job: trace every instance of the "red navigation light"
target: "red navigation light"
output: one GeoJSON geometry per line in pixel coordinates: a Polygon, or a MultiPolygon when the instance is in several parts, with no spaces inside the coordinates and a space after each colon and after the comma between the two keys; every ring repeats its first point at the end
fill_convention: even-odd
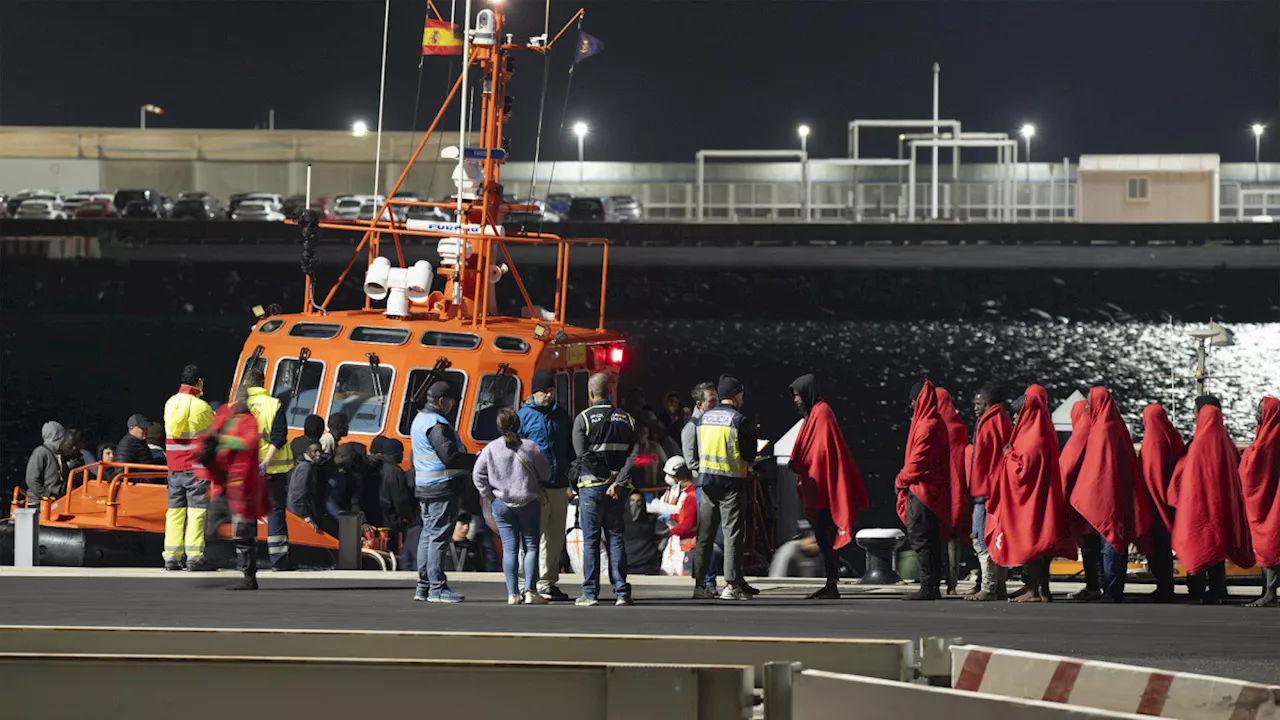
{"type": "Polygon", "coordinates": [[[610,364],[617,365],[621,365],[624,360],[624,348],[621,346],[614,346],[609,349],[608,355],[610,364]]]}

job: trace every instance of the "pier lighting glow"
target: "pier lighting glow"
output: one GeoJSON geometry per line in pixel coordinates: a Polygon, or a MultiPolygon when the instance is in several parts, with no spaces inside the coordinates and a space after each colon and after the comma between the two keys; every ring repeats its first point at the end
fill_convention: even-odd
{"type": "Polygon", "coordinates": [[[574,135],[580,138],[585,137],[589,132],[589,126],[584,122],[579,121],[574,124],[572,128],[574,135]]]}
{"type": "Polygon", "coordinates": [[[1029,123],[1022,126],[1019,131],[1019,136],[1026,138],[1035,137],[1036,129],[1034,125],[1029,123]]]}
{"type": "Polygon", "coordinates": [[[363,121],[355,121],[352,126],[352,134],[356,137],[364,137],[368,132],[368,125],[363,121]]]}
{"type": "Polygon", "coordinates": [[[803,124],[797,128],[798,135],[802,138],[807,138],[810,133],[810,126],[803,124]]]}
{"type": "Polygon", "coordinates": [[[1265,129],[1265,125],[1255,123],[1251,127],[1251,131],[1256,137],[1260,137],[1264,133],[1265,129]]]}

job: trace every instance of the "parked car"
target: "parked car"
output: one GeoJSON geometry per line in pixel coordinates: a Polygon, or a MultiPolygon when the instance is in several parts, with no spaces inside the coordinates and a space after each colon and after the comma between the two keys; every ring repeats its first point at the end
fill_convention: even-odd
{"type": "Polygon", "coordinates": [[[420,220],[438,222],[453,222],[455,218],[454,214],[438,207],[412,206],[406,209],[405,220],[420,220]]]}
{"type": "Polygon", "coordinates": [[[110,199],[112,195],[100,193],[92,190],[82,190],[71,194],[64,199],[63,203],[65,212],[70,216],[74,215],[75,210],[81,205],[86,202],[104,197],[110,199]]]}
{"type": "Polygon", "coordinates": [[[193,199],[213,198],[213,194],[205,191],[186,191],[179,193],[177,200],[179,201],[193,199]]]}
{"type": "Polygon", "coordinates": [[[618,214],[618,222],[637,222],[643,219],[643,209],[641,204],[635,196],[620,195],[610,197],[618,214]]]}
{"type": "Polygon", "coordinates": [[[617,210],[611,197],[575,197],[571,204],[567,217],[568,222],[603,222],[607,223],[620,222],[617,210]]]}
{"type": "Polygon", "coordinates": [[[275,210],[282,211],[284,204],[284,196],[274,193],[264,193],[256,192],[250,194],[246,197],[246,201],[260,202],[267,203],[273,206],[275,210]]]}
{"type": "Polygon", "coordinates": [[[188,197],[179,199],[175,205],[172,217],[176,219],[217,220],[225,219],[226,215],[217,199],[206,194],[201,197],[188,197]]]}
{"type": "MultiPolygon", "coordinates": [[[[372,220],[385,201],[370,199],[363,203],[358,212],[356,219],[361,220],[372,220]]],[[[392,208],[388,207],[382,212],[380,220],[389,221],[397,219],[396,214],[392,208]]]]}
{"type": "Polygon", "coordinates": [[[549,209],[546,202],[535,200],[521,202],[513,201],[512,204],[525,204],[535,206],[534,210],[524,210],[509,212],[504,219],[504,226],[511,227],[517,227],[521,226],[534,227],[544,224],[557,223],[562,222],[562,216],[549,209]]]}
{"type": "Polygon", "coordinates": [[[305,195],[291,195],[285,198],[281,209],[282,213],[288,218],[294,218],[306,207],[307,201],[305,195]]]}
{"type": "MultiPolygon", "coordinates": [[[[344,195],[336,198],[333,208],[339,219],[357,219],[360,213],[361,208],[365,203],[380,202],[385,202],[385,196],[359,195],[344,195]]],[[[372,217],[372,210],[369,217],[372,217]]]]}
{"type": "Polygon", "coordinates": [[[63,204],[60,199],[48,198],[36,198],[23,201],[15,215],[15,219],[30,220],[36,219],[47,220],[64,220],[68,217],[63,208],[63,204]]]}
{"type": "Polygon", "coordinates": [[[286,219],[283,213],[269,201],[265,200],[261,201],[250,199],[245,199],[232,214],[231,219],[241,221],[261,221],[282,222],[286,219]]]}
{"type": "Polygon", "coordinates": [[[547,196],[546,201],[548,209],[562,216],[567,215],[575,195],[568,193],[552,193],[547,196]]]}
{"type": "Polygon", "coordinates": [[[10,216],[16,216],[18,210],[23,202],[30,199],[45,198],[55,198],[61,203],[62,197],[56,193],[46,190],[37,190],[25,189],[8,197],[6,203],[6,207],[10,216]]]}
{"type": "Polygon", "coordinates": [[[338,219],[337,215],[333,212],[330,206],[327,202],[320,202],[311,204],[309,209],[317,214],[319,221],[330,221],[338,219]]]}
{"type": "Polygon", "coordinates": [[[113,203],[109,195],[102,199],[94,199],[81,204],[75,211],[73,217],[76,219],[97,219],[106,218],[115,219],[120,217],[120,213],[113,203]]]}
{"type": "Polygon", "coordinates": [[[140,189],[136,190],[120,190],[116,192],[113,201],[124,217],[133,218],[149,218],[160,219],[169,217],[170,208],[166,208],[163,197],[158,191],[151,189],[140,189]]]}
{"type": "Polygon", "coordinates": [[[228,200],[227,209],[228,214],[234,214],[240,203],[250,196],[253,193],[237,193],[230,195],[228,200]]]}

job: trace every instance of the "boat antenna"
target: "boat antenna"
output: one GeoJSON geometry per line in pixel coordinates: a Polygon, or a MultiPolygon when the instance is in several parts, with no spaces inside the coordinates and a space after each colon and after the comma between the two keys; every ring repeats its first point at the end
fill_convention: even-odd
{"type": "MultiPolygon", "coordinates": [[[[571,91],[575,64],[570,65],[561,116],[558,131],[558,136],[563,144],[565,122],[571,91]]],[[[553,187],[554,175],[557,160],[553,158],[548,180],[548,192],[553,187]]],[[[585,15],[584,9],[579,9],[577,16],[577,29],[580,33],[585,15]]],[[[538,233],[544,232],[545,214],[539,218],[538,233]]]]}
{"type": "MultiPolygon", "coordinates": [[[[382,41],[381,67],[379,97],[378,122],[376,137],[375,160],[373,191],[376,207],[378,194],[380,169],[381,136],[383,128],[383,115],[385,91],[387,44],[389,26],[390,0],[385,0],[384,19],[384,30],[382,41]]],[[[374,217],[375,226],[380,218],[374,217]]]]}
{"type": "MultiPolygon", "coordinates": [[[[464,11],[464,23],[462,57],[462,65],[460,90],[460,112],[458,165],[457,170],[459,182],[465,177],[465,153],[467,130],[467,114],[468,107],[467,100],[469,92],[468,81],[469,77],[472,0],[466,0],[464,11]]],[[[462,185],[459,183],[457,190],[457,212],[458,222],[466,226],[463,217],[463,198],[462,185]]],[[[463,256],[465,257],[466,240],[464,232],[463,237],[463,256]]]]}
{"type": "MultiPolygon", "coordinates": [[[[543,68],[542,85],[540,97],[537,131],[535,142],[535,150],[526,200],[532,203],[536,197],[536,182],[545,111],[545,107],[549,75],[549,52],[543,52],[543,68]]],[[[549,24],[550,0],[546,0],[544,19],[544,32],[542,38],[544,44],[549,38],[549,24]]]]}

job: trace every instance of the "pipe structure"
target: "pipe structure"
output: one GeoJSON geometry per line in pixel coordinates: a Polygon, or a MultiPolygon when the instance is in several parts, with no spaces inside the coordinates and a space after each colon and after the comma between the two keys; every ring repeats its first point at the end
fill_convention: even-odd
{"type": "MultiPolygon", "coordinates": [[[[908,216],[913,223],[915,219],[915,188],[917,148],[921,146],[935,148],[993,148],[999,150],[1003,148],[1011,148],[1013,152],[1013,167],[1016,167],[1016,150],[1017,140],[1005,139],[953,139],[947,140],[932,139],[909,141],[910,155],[908,199],[908,216]]],[[[1005,153],[998,152],[999,162],[1004,171],[1011,165],[1006,160],[1005,153]]],[[[1002,174],[1002,180],[1007,180],[1007,175],[1002,174]]]]}
{"type": "Polygon", "coordinates": [[[807,186],[809,182],[808,167],[808,152],[800,150],[711,150],[698,150],[695,156],[697,195],[697,205],[696,220],[701,223],[704,219],[705,191],[705,159],[709,157],[740,158],[795,158],[801,162],[801,188],[802,216],[807,220],[809,213],[809,206],[807,194],[807,186]]]}
{"type": "MultiPolygon", "coordinates": [[[[939,170],[938,157],[938,148],[935,144],[932,148],[931,173],[931,219],[938,220],[938,195],[939,191],[938,174],[939,170]]],[[[936,62],[933,65],[933,119],[932,132],[936,138],[939,132],[938,120],[939,116],[939,96],[940,64],[936,62]]]]}

